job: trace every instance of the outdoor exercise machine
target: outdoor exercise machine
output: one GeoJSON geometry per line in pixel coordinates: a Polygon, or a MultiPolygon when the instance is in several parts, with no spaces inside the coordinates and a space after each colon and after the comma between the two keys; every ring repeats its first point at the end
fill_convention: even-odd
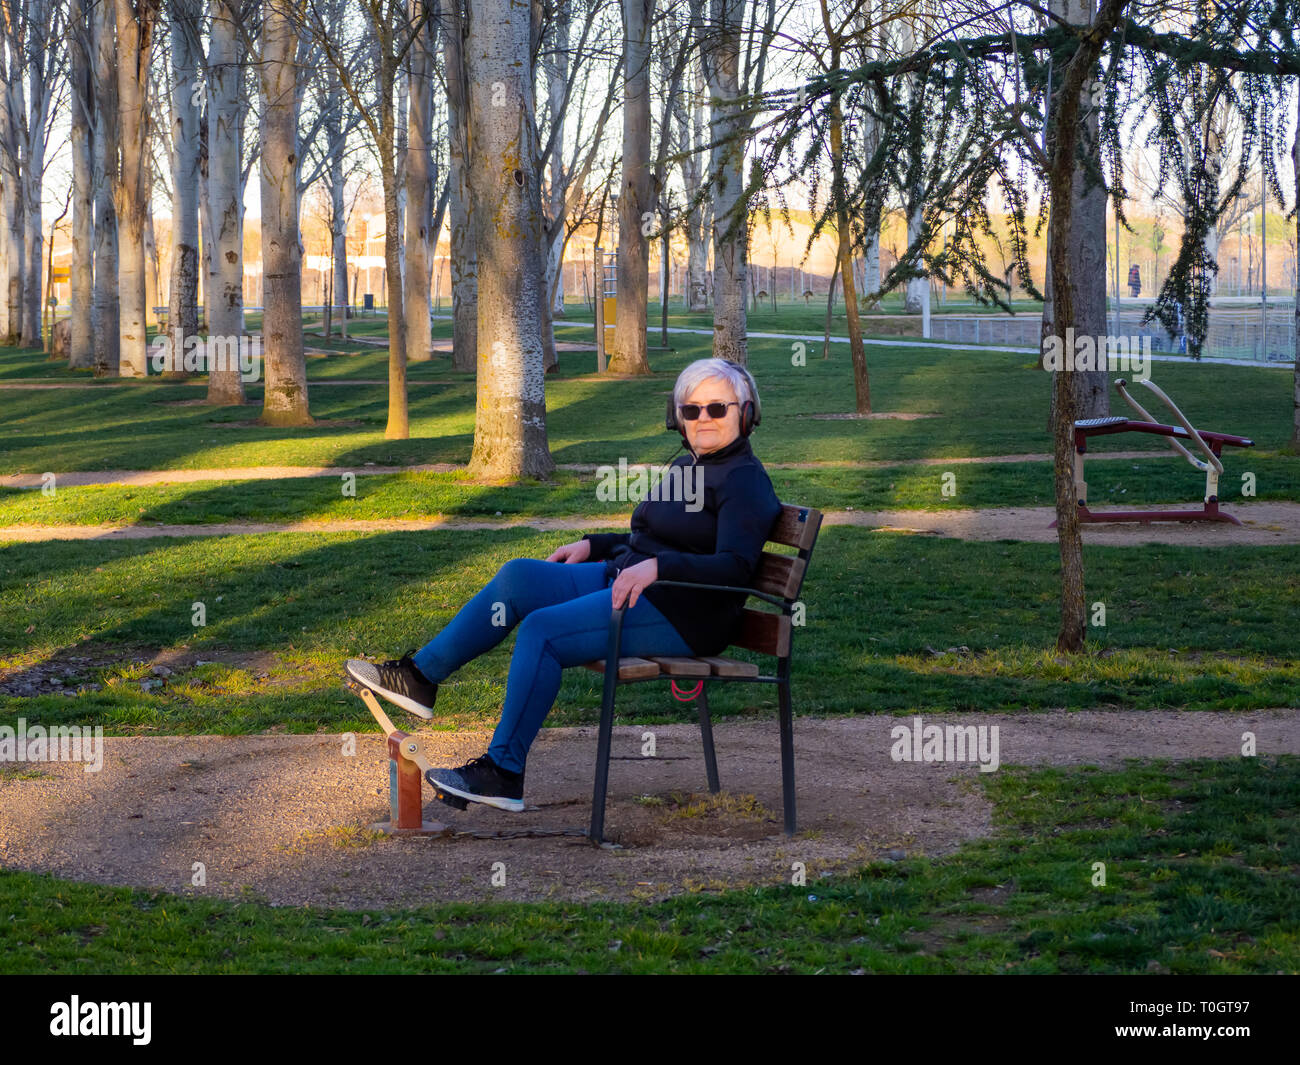
{"type": "Polygon", "coordinates": [[[1160,423],[1128,393],[1126,380],[1120,378],[1115,383],[1120,395],[1140,415],[1141,421],[1120,416],[1077,420],[1075,424],[1075,449],[1073,471],[1080,522],[1218,521],[1241,525],[1237,518],[1219,510],[1218,481],[1224,469],[1220,456],[1224,445],[1246,448],[1255,446],[1253,440],[1229,434],[1196,429],[1166,393],[1148,379],[1140,381],[1163,401],[1179,424],[1171,425],[1160,423]],[[1084,476],[1084,458],[1090,438],[1127,432],[1139,432],[1164,436],[1173,450],[1207,475],[1204,503],[1202,509],[1096,512],[1087,508],[1087,486],[1084,476]],[[1191,453],[1179,440],[1192,440],[1205,456],[1203,461],[1191,453]]]}
{"type": "MultiPolygon", "coordinates": [[[[424,821],[422,811],[421,786],[425,771],[435,768],[424,753],[419,739],[397,729],[382,708],[373,692],[350,677],[345,682],[346,687],[359,696],[386,735],[389,760],[390,802],[390,821],[373,824],[370,829],[392,835],[444,835],[449,831],[445,823],[424,821]]],[[[443,796],[440,792],[437,796],[462,809],[468,808],[466,801],[455,796],[443,796]]]]}

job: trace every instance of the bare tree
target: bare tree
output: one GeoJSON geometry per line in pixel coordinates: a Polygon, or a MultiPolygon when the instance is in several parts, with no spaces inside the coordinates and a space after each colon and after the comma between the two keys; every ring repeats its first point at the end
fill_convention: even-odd
{"type": "Polygon", "coordinates": [[[298,120],[301,104],[299,55],[302,45],[300,0],[266,0],[263,10],[258,76],[261,106],[261,164],[260,173],[263,279],[265,386],[261,422],[273,425],[311,425],[302,328],[302,252],[299,227],[298,120]]]}
{"type": "Polygon", "coordinates": [[[115,0],[118,45],[116,58],[121,138],[121,170],[115,193],[119,230],[118,283],[120,306],[120,373],[124,376],[143,377],[147,375],[147,334],[146,232],[150,195],[149,167],[147,154],[151,122],[148,101],[149,70],[154,34],[159,15],[160,0],[115,0]]]}
{"type": "Polygon", "coordinates": [[[702,61],[710,97],[710,124],[712,149],[710,172],[713,195],[713,265],[714,333],[713,356],[744,365],[747,361],[747,339],[746,293],[748,281],[747,249],[748,223],[743,171],[744,151],[740,71],[741,34],[745,11],[745,0],[710,0],[709,28],[702,41],[702,61]]]}
{"type": "Polygon", "coordinates": [[[442,0],[444,70],[448,111],[449,201],[448,205],[450,224],[449,262],[452,293],[453,339],[452,363],[455,370],[474,373],[477,369],[477,292],[478,264],[473,221],[470,216],[471,191],[470,182],[472,160],[469,133],[469,88],[465,50],[465,37],[468,31],[468,0],[442,0]]]}
{"type": "MultiPolygon", "coordinates": [[[[707,310],[709,303],[708,265],[709,234],[712,224],[712,200],[704,192],[708,182],[706,126],[704,115],[706,87],[702,65],[697,55],[692,65],[691,78],[692,88],[689,95],[679,94],[673,104],[677,108],[678,152],[685,201],[684,228],[687,245],[687,308],[692,311],[707,310]]],[[[704,0],[689,0],[689,20],[692,35],[697,34],[703,26],[704,0]]]]}
{"type": "Polygon", "coordinates": [[[11,47],[9,32],[0,34],[0,83],[3,87],[3,95],[0,99],[0,250],[3,254],[5,293],[1,309],[0,334],[6,347],[21,343],[23,291],[25,258],[23,252],[23,198],[21,194],[22,158],[21,137],[22,93],[23,87],[20,54],[11,47]]]}
{"type": "Polygon", "coordinates": [[[94,181],[92,135],[94,96],[91,61],[91,29],[85,0],[71,0],[68,19],[70,59],[70,134],[73,168],[73,255],[71,283],[69,367],[75,369],[91,369],[94,364],[92,305],[93,301],[94,181]]]}
{"type": "Polygon", "coordinates": [[[169,288],[168,329],[172,337],[174,361],[170,369],[171,374],[184,375],[184,365],[180,358],[184,338],[198,335],[200,121],[202,116],[201,95],[198,81],[201,47],[202,0],[170,0],[172,177],[173,195],[171,238],[171,282],[169,288]]]}
{"type": "Polygon", "coordinates": [[[99,376],[117,376],[120,372],[120,303],[118,285],[119,239],[116,200],[116,191],[120,178],[116,27],[114,0],[98,0],[91,18],[94,37],[94,79],[95,98],[93,150],[95,231],[92,321],[93,325],[95,373],[99,376]]]}
{"type": "Polygon", "coordinates": [[[619,233],[617,272],[618,310],[609,369],[613,373],[650,374],[647,356],[647,326],[649,231],[647,220],[654,218],[650,174],[650,47],[654,0],[622,0],[625,60],[623,145],[621,194],[618,205],[619,233]]]}
{"type": "Polygon", "coordinates": [[[242,405],[246,400],[238,361],[230,359],[230,342],[241,344],[244,333],[243,271],[244,189],[251,170],[244,149],[244,131],[248,98],[244,90],[246,69],[241,41],[247,30],[243,0],[208,0],[211,14],[206,74],[207,102],[207,176],[204,209],[211,252],[205,298],[208,335],[223,338],[228,356],[209,367],[207,401],[210,405],[242,405]]]}
{"type": "Polygon", "coordinates": [[[389,292],[386,302],[389,342],[389,402],[385,438],[404,439],[410,437],[406,386],[407,332],[404,301],[401,238],[401,200],[398,169],[399,128],[404,125],[393,99],[409,51],[433,13],[421,3],[408,10],[405,0],[364,0],[374,59],[372,85],[378,99],[377,117],[362,99],[362,86],[338,43],[327,34],[324,19],[313,0],[311,4],[314,37],[323,54],[339,75],[340,83],[362,117],[362,128],[368,133],[379,157],[385,217],[385,255],[389,292]]]}
{"type": "Polygon", "coordinates": [[[408,17],[413,25],[419,25],[409,50],[409,95],[408,132],[405,175],[406,183],[406,269],[404,283],[408,337],[408,359],[427,362],[432,356],[430,289],[430,260],[436,235],[432,223],[435,172],[432,151],[433,109],[433,63],[436,23],[424,0],[409,0],[408,17]]]}
{"type": "Polygon", "coordinates": [[[515,15],[510,0],[471,0],[469,32],[464,50],[469,89],[469,133],[475,156],[469,179],[478,256],[478,336],[481,347],[477,389],[475,441],[469,470],[478,477],[546,476],[555,468],[547,444],[544,385],[545,373],[541,331],[542,311],[541,196],[536,179],[538,150],[531,62],[532,26],[515,15]]]}

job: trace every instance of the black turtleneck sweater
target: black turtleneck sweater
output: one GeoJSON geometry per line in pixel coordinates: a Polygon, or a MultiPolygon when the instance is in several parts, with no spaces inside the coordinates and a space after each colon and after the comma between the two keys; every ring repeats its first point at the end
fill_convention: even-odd
{"type": "MultiPolygon", "coordinates": [[[[657,558],[659,579],[748,587],[781,506],[767,474],[744,436],[710,454],[680,456],[669,467],[683,467],[680,475],[665,473],[665,484],[669,476],[698,477],[692,467],[702,470],[703,507],[693,512],[680,491],[670,500],[645,499],[632,514],[630,533],[589,534],[583,537],[591,543],[590,561],[605,561],[608,576],[652,557],[657,558]]],[[[745,597],[739,594],[650,585],[642,593],[672,624],[697,655],[716,655],[730,645],[737,634],[745,597]]]]}

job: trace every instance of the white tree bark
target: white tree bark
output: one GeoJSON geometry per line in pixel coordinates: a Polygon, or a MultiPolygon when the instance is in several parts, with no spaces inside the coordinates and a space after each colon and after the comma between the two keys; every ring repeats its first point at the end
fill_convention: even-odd
{"type": "Polygon", "coordinates": [[[258,74],[261,105],[261,218],[264,294],[263,336],[265,383],[261,422],[273,425],[311,425],[302,330],[301,270],[302,256],[299,227],[298,160],[297,126],[300,101],[297,62],[299,43],[294,0],[266,0],[263,11],[261,61],[258,74]]]}
{"type": "Polygon", "coordinates": [[[710,95],[711,173],[713,193],[713,268],[714,332],[713,356],[744,365],[747,361],[748,211],[743,193],[744,127],[740,111],[739,52],[745,8],[744,0],[710,0],[709,30],[702,43],[702,57],[710,95]]]}
{"type": "Polygon", "coordinates": [[[568,4],[559,4],[556,9],[551,41],[552,47],[544,63],[547,92],[547,109],[551,126],[552,149],[549,158],[548,202],[544,244],[547,319],[543,334],[548,369],[559,366],[554,346],[553,318],[564,315],[563,254],[567,232],[566,224],[568,180],[565,163],[565,122],[568,103],[566,93],[569,68],[570,30],[572,7],[568,4]]]}
{"type": "MultiPolygon", "coordinates": [[[[206,316],[209,335],[224,338],[229,353],[230,337],[241,343],[244,332],[243,271],[244,180],[243,165],[244,67],[233,0],[210,0],[211,20],[207,81],[208,103],[208,170],[206,203],[207,227],[212,243],[206,294],[206,316]]],[[[246,399],[238,363],[232,363],[228,355],[209,368],[207,402],[213,405],[241,405],[246,399]]]]}
{"type": "MultiPolygon", "coordinates": [[[[684,226],[688,254],[685,285],[687,308],[692,311],[706,311],[709,304],[708,261],[709,234],[712,222],[712,201],[700,193],[708,181],[706,167],[704,103],[707,91],[702,68],[697,60],[694,65],[693,89],[687,100],[679,100],[678,129],[681,174],[686,202],[684,226]]],[[[692,27],[701,26],[703,19],[703,0],[690,0],[690,18],[692,27]]]]}
{"type": "Polygon", "coordinates": [[[42,347],[42,288],[45,241],[43,226],[42,195],[49,114],[59,75],[55,43],[63,31],[63,6],[50,0],[27,0],[23,13],[26,78],[28,82],[25,155],[22,176],[26,262],[22,306],[22,344],[32,347],[42,347]]]}
{"type": "MultiPolygon", "coordinates": [[[[198,334],[199,223],[198,213],[201,97],[197,95],[198,41],[202,11],[201,0],[170,0],[170,32],[172,63],[172,157],[173,202],[171,236],[171,274],[169,292],[168,330],[173,340],[173,352],[183,351],[183,338],[198,334]]],[[[183,362],[178,360],[172,367],[172,374],[184,376],[183,362]]]]}
{"type": "Polygon", "coordinates": [[[546,437],[543,348],[541,334],[543,287],[541,240],[541,197],[536,178],[537,138],[530,56],[531,20],[520,18],[510,0],[472,0],[465,54],[468,75],[470,138],[475,150],[470,182],[478,251],[478,325],[479,352],[475,438],[469,470],[478,477],[547,476],[554,468],[546,437]]]}
{"type": "MultiPolygon", "coordinates": [[[[432,232],[432,83],[435,24],[431,18],[426,21],[409,50],[409,99],[406,165],[406,236],[405,291],[408,361],[426,361],[432,358],[430,291],[429,285],[432,232]]],[[[419,0],[409,0],[409,15],[413,25],[422,17],[423,3],[419,0]]]]}
{"type": "Polygon", "coordinates": [[[70,42],[70,134],[73,163],[73,258],[71,272],[70,342],[69,367],[75,369],[92,369],[94,362],[92,307],[93,298],[94,181],[92,152],[93,94],[90,23],[84,0],[71,0],[69,16],[70,42]]]}
{"type": "Polygon", "coordinates": [[[117,376],[120,371],[120,322],[118,285],[118,228],[115,195],[120,172],[118,97],[116,74],[116,26],[114,5],[106,0],[100,0],[91,13],[94,42],[94,84],[95,94],[93,152],[95,213],[93,299],[92,313],[95,372],[97,376],[117,376]]]}
{"type": "Polygon", "coordinates": [[[115,0],[118,45],[116,57],[121,137],[121,171],[116,190],[116,206],[119,228],[118,283],[120,306],[119,333],[121,376],[146,377],[148,354],[146,331],[147,307],[146,228],[150,189],[147,149],[149,128],[148,71],[160,0],[115,0]]]}
{"type": "MultiPolygon", "coordinates": [[[[1298,263],[1296,288],[1295,319],[1295,360],[1293,372],[1293,420],[1292,435],[1288,446],[1291,451],[1300,450],[1300,263],[1298,263]]],[[[1300,110],[1298,110],[1292,149],[1293,172],[1296,197],[1295,203],[1300,206],[1300,110]]],[[[1297,211],[1296,225],[1297,247],[1300,250],[1300,211],[1297,211]]]]}
{"type": "Polygon", "coordinates": [[[0,310],[4,315],[0,323],[0,341],[6,346],[15,346],[21,342],[24,269],[21,181],[22,150],[20,144],[22,106],[21,99],[22,83],[18,57],[0,43],[0,84],[4,87],[0,102],[0,249],[3,253],[3,279],[5,291],[0,310]]]}
{"type": "Polygon", "coordinates": [[[464,372],[476,372],[478,365],[477,346],[477,298],[478,266],[474,224],[470,216],[471,191],[470,180],[471,157],[468,130],[468,86],[464,40],[467,0],[443,0],[444,65],[447,87],[450,191],[448,208],[450,221],[449,262],[452,296],[453,334],[452,368],[464,372]]]}
{"type": "Polygon", "coordinates": [[[654,210],[650,185],[650,30],[653,13],[653,0],[622,0],[625,60],[623,148],[621,194],[618,206],[619,234],[617,269],[617,307],[613,344],[609,362],[609,372],[625,374],[650,374],[647,352],[648,270],[649,247],[646,218],[653,220],[654,210]]]}

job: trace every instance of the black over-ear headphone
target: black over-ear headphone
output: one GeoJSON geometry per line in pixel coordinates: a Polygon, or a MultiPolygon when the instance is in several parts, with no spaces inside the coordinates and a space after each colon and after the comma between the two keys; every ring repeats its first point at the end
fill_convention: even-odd
{"type": "MultiPolygon", "coordinates": [[[[733,363],[732,366],[744,376],[752,400],[741,401],[740,414],[740,435],[747,438],[761,422],[761,406],[755,381],[746,367],[733,363]]],[[[675,386],[667,401],[665,423],[667,431],[677,431],[685,436],[684,431],[677,421],[674,399],[675,386]]]]}

